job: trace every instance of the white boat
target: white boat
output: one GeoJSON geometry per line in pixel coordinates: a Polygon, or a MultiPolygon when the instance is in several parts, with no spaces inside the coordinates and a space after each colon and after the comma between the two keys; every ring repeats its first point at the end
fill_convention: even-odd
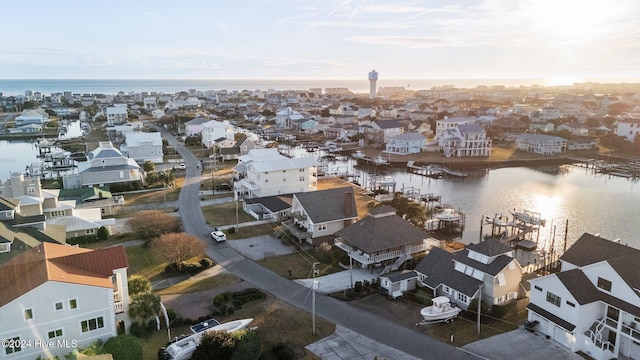
{"type": "Polygon", "coordinates": [[[377,156],[377,157],[373,159],[373,162],[378,165],[382,165],[389,164],[389,160],[387,159],[386,159],[380,155],[377,156]]]}
{"type": "Polygon", "coordinates": [[[511,213],[514,217],[516,221],[524,222],[525,224],[540,225],[544,226],[546,222],[544,219],[542,219],[540,214],[538,213],[526,210],[521,211],[523,212],[511,211],[511,213]]]}
{"type": "Polygon", "coordinates": [[[213,326],[189,336],[180,339],[172,343],[163,350],[164,359],[177,360],[184,360],[189,359],[199,344],[201,339],[204,334],[214,331],[226,331],[230,333],[244,329],[253,321],[253,317],[245,319],[237,320],[213,326]]]}
{"type": "Polygon", "coordinates": [[[451,208],[444,208],[441,212],[436,214],[434,217],[440,221],[446,222],[461,221],[463,218],[462,214],[451,208]]]}
{"type": "Polygon", "coordinates": [[[450,299],[444,296],[439,296],[432,299],[432,305],[427,307],[423,308],[420,312],[424,320],[419,323],[423,325],[429,323],[440,322],[449,322],[456,318],[462,310],[453,304],[451,304],[450,299]]]}
{"type": "Polygon", "coordinates": [[[503,215],[496,215],[495,217],[485,216],[485,223],[491,225],[493,225],[499,227],[506,227],[508,224],[503,215]]]}
{"type": "Polygon", "coordinates": [[[354,158],[359,158],[361,159],[366,157],[361,150],[357,150],[350,155],[354,158]]]}

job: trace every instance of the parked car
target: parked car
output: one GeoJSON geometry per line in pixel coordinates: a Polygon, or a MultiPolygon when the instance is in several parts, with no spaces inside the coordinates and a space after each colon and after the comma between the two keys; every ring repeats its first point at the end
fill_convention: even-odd
{"type": "Polygon", "coordinates": [[[215,188],[216,191],[232,191],[233,189],[229,184],[225,183],[223,183],[216,185],[215,188]]]}
{"type": "Polygon", "coordinates": [[[222,242],[226,241],[226,236],[222,231],[218,230],[214,230],[211,234],[212,239],[216,241],[217,242],[222,242]]]}
{"type": "Polygon", "coordinates": [[[178,165],[178,169],[185,170],[186,168],[186,163],[183,162],[178,165]]]}

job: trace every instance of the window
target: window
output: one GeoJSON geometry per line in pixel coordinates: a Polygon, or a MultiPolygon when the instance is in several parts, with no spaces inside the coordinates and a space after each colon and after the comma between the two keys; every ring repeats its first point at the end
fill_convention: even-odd
{"type": "Polygon", "coordinates": [[[28,187],[27,189],[27,193],[30,194],[36,193],[35,192],[35,188],[33,187],[28,187]]]}
{"type": "Polygon", "coordinates": [[[561,299],[560,297],[550,292],[547,292],[547,294],[546,301],[558,307],[560,307],[561,299]]]}
{"type": "Polygon", "coordinates": [[[300,176],[299,181],[303,182],[305,179],[305,177],[304,176],[300,176]]]}
{"type": "Polygon", "coordinates": [[[51,339],[58,337],[60,337],[64,334],[63,333],[62,329],[55,329],[57,330],[49,331],[48,334],[48,338],[51,339]]]}
{"type": "Polygon", "coordinates": [[[21,351],[21,344],[20,337],[13,337],[15,338],[10,338],[3,341],[3,346],[5,349],[5,354],[9,355],[21,351]]]}
{"type": "Polygon", "coordinates": [[[327,229],[327,225],[325,222],[324,224],[319,224],[318,226],[318,230],[320,231],[325,230],[327,229]]]}
{"type": "Polygon", "coordinates": [[[303,172],[306,170],[304,168],[300,168],[299,171],[299,172],[303,172]]]}
{"type": "Polygon", "coordinates": [[[572,307],[575,307],[575,304],[569,301],[566,301],[566,304],[572,307]]]}
{"type": "Polygon", "coordinates": [[[597,287],[606,291],[610,292],[612,287],[612,282],[602,278],[598,277],[597,283],[597,287]]]}
{"type": "Polygon", "coordinates": [[[33,318],[33,313],[32,309],[25,309],[24,311],[24,315],[26,320],[29,320],[33,318]]]}
{"type": "Polygon", "coordinates": [[[539,291],[543,291],[541,290],[543,289],[538,286],[534,286],[535,289],[539,291]]]}
{"type": "Polygon", "coordinates": [[[69,302],[69,308],[73,310],[73,309],[77,309],[78,305],[77,304],[77,299],[70,299],[69,302]]]}
{"type": "Polygon", "coordinates": [[[56,311],[64,309],[63,308],[63,303],[61,302],[56,302],[54,307],[56,311]]]}
{"type": "Polygon", "coordinates": [[[459,292],[458,291],[457,298],[458,300],[463,302],[466,303],[467,303],[468,297],[466,295],[459,292]]]}
{"type": "Polygon", "coordinates": [[[86,332],[91,331],[105,327],[104,326],[104,321],[103,317],[99,317],[97,318],[81,321],[81,330],[83,333],[86,332]]]}
{"type": "Polygon", "coordinates": [[[451,289],[447,286],[443,286],[443,289],[445,293],[449,294],[451,293],[451,289]]]}
{"type": "Polygon", "coordinates": [[[119,171],[119,175],[120,179],[124,179],[124,171],[119,171]]]}

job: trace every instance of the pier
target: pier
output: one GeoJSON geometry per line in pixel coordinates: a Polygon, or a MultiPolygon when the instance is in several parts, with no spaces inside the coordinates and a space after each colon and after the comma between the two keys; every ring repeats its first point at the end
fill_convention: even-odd
{"type": "Polygon", "coordinates": [[[423,166],[415,165],[415,161],[409,161],[407,164],[407,168],[409,172],[419,175],[434,178],[442,178],[443,174],[458,177],[466,177],[469,175],[464,172],[453,170],[443,166],[433,165],[429,165],[423,166]]]}

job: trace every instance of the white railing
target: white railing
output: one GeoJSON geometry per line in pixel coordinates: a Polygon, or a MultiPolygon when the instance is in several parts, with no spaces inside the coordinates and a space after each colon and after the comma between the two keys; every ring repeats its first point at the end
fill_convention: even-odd
{"type": "Polygon", "coordinates": [[[114,302],[114,307],[115,313],[124,313],[124,303],[122,302],[114,302]]]}
{"type": "Polygon", "coordinates": [[[120,292],[119,291],[115,291],[113,292],[114,298],[114,303],[118,302],[122,302],[122,297],[120,292]]]}
{"type": "Polygon", "coordinates": [[[356,251],[351,247],[338,240],[333,243],[341,249],[349,253],[350,257],[364,265],[367,265],[393,259],[412,254],[425,251],[435,246],[439,246],[440,245],[439,241],[432,239],[426,239],[423,244],[406,247],[405,250],[397,250],[377,255],[370,255],[359,250],[356,251]]]}

